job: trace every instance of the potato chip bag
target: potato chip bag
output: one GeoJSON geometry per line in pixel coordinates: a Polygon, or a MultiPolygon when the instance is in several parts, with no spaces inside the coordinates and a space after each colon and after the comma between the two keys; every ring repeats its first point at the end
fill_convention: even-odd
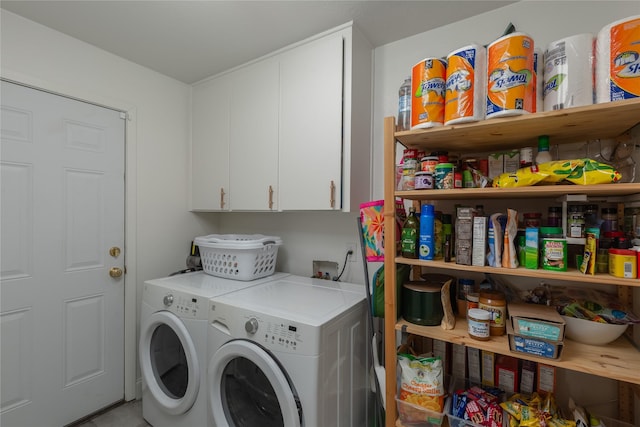
{"type": "Polygon", "coordinates": [[[443,412],[445,392],[443,377],[444,379],[442,361],[440,357],[418,357],[408,354],[398,354],[398,363],[401,369],[401,375],[399,395],[399,399],[422,407],[428,410],[436,412],[443,412]]]}

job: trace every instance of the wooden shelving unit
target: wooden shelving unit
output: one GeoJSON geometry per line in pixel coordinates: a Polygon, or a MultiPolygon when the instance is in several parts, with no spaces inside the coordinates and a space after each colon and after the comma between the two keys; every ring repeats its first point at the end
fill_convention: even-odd
{"type": "MultiPolygon", "coordinates": [[[[640,193],[640,183],[632,183],[582,186],[578,185],[565,185],[513,188],[397,191],[395,187],[396,144],[400,143],[409,148],[420,148],[429,151],[445,150],[458,153],[477,152],[488,152],[518,148],[537,144],[537,137],[542,134],[549,135],[553,144],[564,144],[597,139],[616,139],[620,141],[628,138],[630,130],[640,123],[640,99],[628,100],[506,118],[485,120],[480,122],[415,131],[395,132],[395,117],[384,118],[384,195],[385,240],[396,241],[395,198],[401,198],[419,201],[459,200],[471,203],[482,200],[527,199],[550,199],[576,194],[620,200],[637,200],[640,193]]],[[[396,383],[396,331],[404,331],[444,341],[537,361],[541,359],[510,351],[506,336],[492,338],[488,341],[473,340],[468,335],[466,321],[457,317],[455,330],[446,331],[439,327],[419,326],[396,318],[395,285],[396,263],[464,272],[475,272],[553,280],[611,285],[627,291],[640,286],[640,280],[616,278],[607,274],[585,275],[576,271],[558,272],[520,268],[514,269],[458,265],[453,262],[423,261],[398,257],[391,251],[385,251],[385,313],[386,427],[398,426],[395,401],[396,383]]],[[[620,390],[627,392],[640,384],[640,352],[623,337],[606,346],[591,346],[567,340],[560,360],[544,359],[544,363],[567,369],[620,380],[620,390]]]]}

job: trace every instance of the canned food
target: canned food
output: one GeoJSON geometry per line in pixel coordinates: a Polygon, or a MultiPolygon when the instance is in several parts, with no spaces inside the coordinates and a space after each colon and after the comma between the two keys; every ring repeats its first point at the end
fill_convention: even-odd
{"type": "Polygon", "coordinates": [[[435,177],[435,189],[454,189],[454,165],[451,163],[440,163],[436,166],[435,177]]]}
{"type": "Polygon", "coordinates": [[[417,172],[415,175],[415,190],[424,189],[434,189],[434,178],[432,173],[428,172],[417,172]]]}

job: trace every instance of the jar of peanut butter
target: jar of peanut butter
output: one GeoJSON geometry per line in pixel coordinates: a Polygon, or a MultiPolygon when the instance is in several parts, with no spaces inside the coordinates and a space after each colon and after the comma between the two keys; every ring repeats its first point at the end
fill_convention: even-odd
{"type": "Polygon", "coordinates": [[[487,311],[491,313],[490,326],[490,335],[495,336],[504,335],[506,327],[506,300],[504,295],[502,292],[494,290],[488,290],[480,293],[479,300],[479,308],[487,311]]]}

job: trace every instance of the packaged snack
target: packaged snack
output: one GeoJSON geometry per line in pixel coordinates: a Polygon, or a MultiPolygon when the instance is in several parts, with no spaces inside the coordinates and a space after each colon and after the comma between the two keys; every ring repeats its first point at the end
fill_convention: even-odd
{"type": "Polygon", "coordinates": [[[442,361],[440,357],[418,357],[408,354],[398,354],[398,362],[401,372],[401,377],[399,395],[399,399],[435,412],[443,412],[445,392],[444,390],[443,371],[442,361]]]}

